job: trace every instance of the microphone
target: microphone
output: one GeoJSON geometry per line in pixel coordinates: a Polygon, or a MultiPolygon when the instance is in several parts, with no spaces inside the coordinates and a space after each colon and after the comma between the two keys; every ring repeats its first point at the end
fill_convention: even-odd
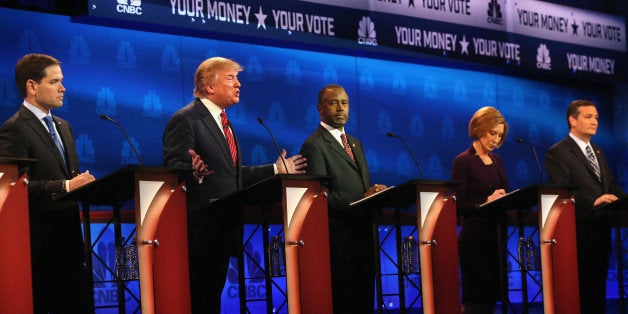
{"type": "Polygon", "coordinates": [[[288,168],[286,164],[285,160],[281,153],[281,151],[272,133],[268,127],[265,124],[261,117],[257,117],[257,121],[266,129],[270,136],[278,153],[280,158],[281,158],[283,164],[286,171],[286,174],[289,174],[288,168]]]}
{"type": "Polygon", "coordinates": [[[115,120],[104,114],[98,114],[101,119],[110,121],[117,125],[123,134],[130,145],[131,149],[132,149],[138,160],[139,164],[143,164],[142,160],[138,152],[127,134],[122,126],[115,120]]]}
{"type": "Polygon", "coordinates": [[[391,132],[389,132],[388,131],[387,136],[400,139],[405,145],[407,149],[415,163],[419,171],[420,177],[421,178],[423,178],[423,174],[420,165],[412,151],[405,139],[391,132]]]}
{"type": "Polygon", "coordinates": [[[539,173],[539,179],[541,183],[543,180],[543,173],[540,164],[538,156],[534,145],[528,141],[522,138],[517,138],[516,141],[520,143],[524,143],[528,144],[531,148],[537,165],[537,169],[539,173]]]}

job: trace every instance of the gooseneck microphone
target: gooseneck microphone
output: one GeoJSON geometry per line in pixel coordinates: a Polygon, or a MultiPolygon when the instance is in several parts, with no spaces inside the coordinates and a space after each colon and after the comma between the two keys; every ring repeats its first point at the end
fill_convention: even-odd
{"type": "Polygon", "coordinates": [[[136,156],[138,160],[139,164],[143,164],[143,162],[139,154],[129,137],[120,123],[119,123],[115,120],[104,114],[98,114],[101,119],[110,121],[117,125],[125,137],[131,148],[136,156]]]}
{"type": "Polygon", "coordinates": [[[520,143],[524,143],[528,144],[531,148],[532,151],[537,165],[537,169],[539,173],[539,182],[543,182],[543,173],[539,160],[536,150],[534,145],[528,141],[522,138],[517,138],[516,141],[520,143]]]}
{"type": "Polygon", "coordinates": [[[405,139],[391,132],[389,132],[388,131],[387,136],[400,139],[404,144],[406,148],[410,154],[416,165],[419,171],[420,177],[422,180],[423,176],[422,170],[420,166],[420,165],[412,151],[405,139]]]}
{"type": "Polygon", "coordinates": [[[289,171],[284,158],[281,153],[281,151],[272,133],[268,127],[265,124],[262,118],[261,117],[257,117],[257,121],[266,129],[269,134],[280,157],[284,166],[287,175],[288,173],[289,175],[289,171]]]}

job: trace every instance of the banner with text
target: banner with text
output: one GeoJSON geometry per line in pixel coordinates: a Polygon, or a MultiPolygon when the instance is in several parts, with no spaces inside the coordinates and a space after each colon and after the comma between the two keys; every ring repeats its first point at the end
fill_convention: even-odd
{"type": "Polygon", "coordinates": [[[241,1],[183,0],[90,0],[89,15],[158,25],[175,30],[205,31],[216,34],[236,34],[244,36],[376,52],[409,55],[429,55],[446,59],[498,66],[527,73],[609,81],[622,81],[626,73],[625,20],[621,17],[538,1],[458,0],[291,0],[241,1]]]}

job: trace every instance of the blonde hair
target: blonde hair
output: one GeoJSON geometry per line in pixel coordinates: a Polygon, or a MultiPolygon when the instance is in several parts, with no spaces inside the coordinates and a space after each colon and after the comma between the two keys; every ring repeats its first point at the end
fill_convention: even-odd
{"type": "Polygon", "coordinates": [[[243,70],[243,67],[233,60],[221,57],[213,57],[208,59],[207,59],[200,64],[197,69],[194,78],[194,88],[193,95],[196,97],[201,97],[206,95],[205,89],[205,85],[213,85],[218,75],[218,71],[227,69],[239,72],[243,70]]]}
{"type": "Polygon", "coordinates": [[[508,132],[508,125],[505,119],[500,112],[496,109],[487,105],[486,107],[481,108],[475,112],[470,121],[468,127],[469,135],[473,140],[477,140],[489,132],[499,124],[504,124],[504,133],[496,147],[499,147],[504,143],[508,132]]]}

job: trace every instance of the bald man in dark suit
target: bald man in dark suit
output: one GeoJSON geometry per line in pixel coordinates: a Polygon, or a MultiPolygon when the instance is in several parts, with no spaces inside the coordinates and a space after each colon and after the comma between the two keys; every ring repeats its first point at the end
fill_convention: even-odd
{"type": "Polygon", "coordinates": [[[611,223],[609,213],[595,210],[601,206],[616,201],[623,193],[615,181],[603,153],[598,146],[590,142],[591,138],[596,134],[598,123],[598,113],[594,103],[584,100],[575,100],[568,106],[566,114],[567,121],[570,132],[566,138],[555,144],[549,149],[545,157],[546,172],[550,183],[575,186],[571,192],[575,198],[577,250],[581,313],[586,314],[604,313],[606,304],[606,285],[609,257],[611,250],[611,223]]]}
{"type": "Polygon", "coordinates": [[[63,77],[59,61],[53,57],[41,54],[28,54],[18,61],[15,71],[17,84],[24,100],[18,111],[0,127],[0,156],[37,159],[37,162],[19,168],[20,175],[27,172],[29,181],[28,190],[34,309],[34,313],[93,313],[93,294],[89,279],[90,274],[84,266],[85,260],[82,235],[77,202],[70,200],[59,200],[55,198],[94,180],[89,171],[79,174],[79,163],[71,127],[67,122],[56,116],[51,116],[51,110],[62,107],[65,88],[62,84],[63,77]],[[47,125],[44,118],[52,120],[51,127],[47,125]],[[55,142],[54,135],[60,143],[55,142]]]}
{"type": "Polygon", "coordinates": [[[332,298],[334,313],[374,313],[374,279],[375,273],[372,213],[365,211],[354,211],[349,208],[350,203],[382,190],[387,186],[377,184],[370,186],[370,177],[362,143],[352,136],[344,134],[344,126],[349,116],[349,102],[347,93],[341,86],[333,84],[325,87],[319,93],[317,107],[322,121],[317,130],[303,143],[300,154],[308,160],[308,174],[332,176],[331,181],[326,185],[329,214],[330,249],[332,284],[332,298]],[[347,148],[343,147],[343,136],[346,140],[347,148]]]}

